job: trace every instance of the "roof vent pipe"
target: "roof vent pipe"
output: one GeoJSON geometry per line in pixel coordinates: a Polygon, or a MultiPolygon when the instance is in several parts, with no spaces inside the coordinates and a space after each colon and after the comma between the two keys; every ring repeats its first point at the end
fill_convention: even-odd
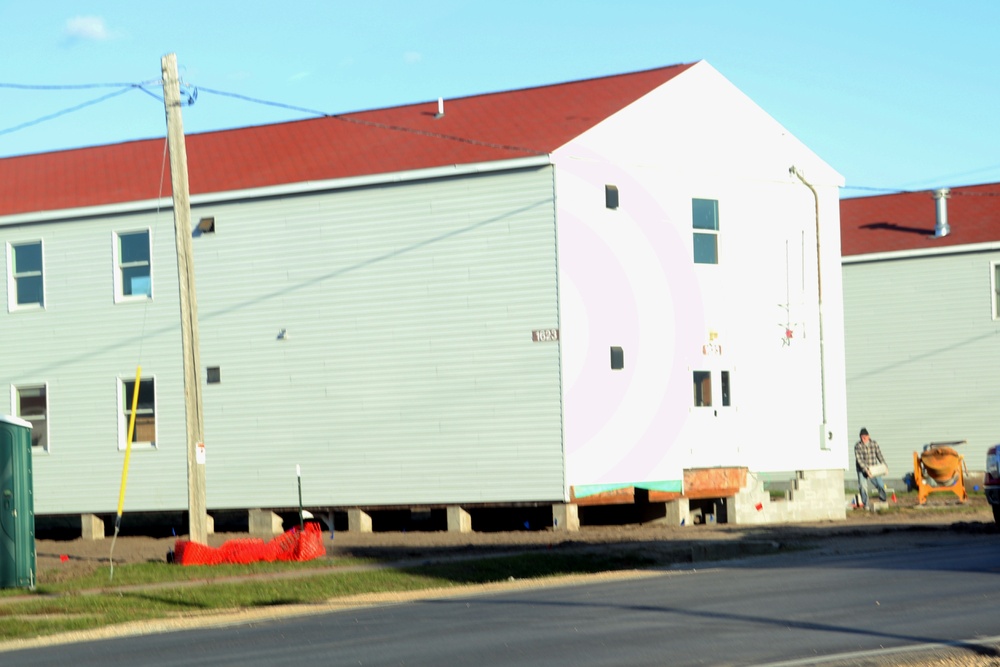
{"type": "Polygon", "coordinates": [[[435,117],[440,118],[444,116],[444,102],[443,98],[439,97],[438,100],[438,109],[437,113],[435,117]]]}
{"type": "Polygon", "coordinates": [[[934,191],[933,196],[936,201],[936,213],[935,238],[940,238],[946,236],[950,233],[950,227],[948,221],[947,200],[950,196],[950,189],[946,188],[942,188],[934,191]]]}

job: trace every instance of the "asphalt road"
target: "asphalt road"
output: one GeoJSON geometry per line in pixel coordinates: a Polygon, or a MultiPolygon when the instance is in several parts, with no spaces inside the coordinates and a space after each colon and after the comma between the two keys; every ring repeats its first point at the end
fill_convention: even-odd
{"type": "Polygon", "coordinates": [[[865,659],[898,659],[897,649],[925,655],[943,648],[974,659],[1000,655],[993,647],[1000,645],[1000,534],[963,534],[942,546],[938,541],[915,542],[900,550],[843,554],[802,552],[698,566],[676,567],[646,578],[607,581],[488,595],[441,599],[305,616],[265,623],[236,625],[17,651],[3,654],[3,665],[69,665],[73,667],[133,665],[238,665],[248,667],[283,665],[522,665],[586,667],[592,665],[756,665],[861,664],[865,659]]]}

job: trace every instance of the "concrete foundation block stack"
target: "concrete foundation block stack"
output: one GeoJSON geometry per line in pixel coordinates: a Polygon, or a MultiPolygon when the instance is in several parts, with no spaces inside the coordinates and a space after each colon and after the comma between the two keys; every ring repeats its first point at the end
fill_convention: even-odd
{"type": "Polygon", "coordinates": [[[789,523],[828,520],[842,520],[846,518],[844,498],[844,470],[830,470],[819,470],[797,471],[792,487],[787,493],[784,500],[772,501],[769,493],[764,488],[763,481],[756,477],[734,497],[730,517],[732,523],[745,525],[779,523],[789,523]]]}
{"type": "Polygon", "coordinates": [[[270,510],[254,509],[249,511],[249,531],[250,535],[264,539],[269,540],[283,533],[283,520],[276,514],[270,510]]]}

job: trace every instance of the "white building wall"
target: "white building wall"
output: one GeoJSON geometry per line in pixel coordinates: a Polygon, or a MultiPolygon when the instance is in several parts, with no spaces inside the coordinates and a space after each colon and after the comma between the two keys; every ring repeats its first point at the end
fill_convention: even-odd
{"type": "Polygon", "coordinates": [[[688,467],[745,466],[759,472],[804,469],[843,469],[846,464],[846,418],[839,260],[839,176],[703,62],[558,151],[560,291],[568,478],[571,486],[644,484],[653,488],[670,488],[688,467]],[[694,264],[691,198],[719,200],[719,265],[694,264]],[[825,408],[821,389],[815,203],[810,190],[788,172],[794,164],[818,189],[821,200],[826,420],[834,438],[820,441],[825,408]],[[693,370],[711,370],[716,403],[710,408],[693,406],[693,370]],[[732,373],[732,406],[719,406],[719,372],[732,373]],[[621,198],[618,210],[605,209],[604,192],[607,184],[617,186],[621,198]],[[624,348],[625,369],[611,371],[609,358],[611,345],[624,348]]]}

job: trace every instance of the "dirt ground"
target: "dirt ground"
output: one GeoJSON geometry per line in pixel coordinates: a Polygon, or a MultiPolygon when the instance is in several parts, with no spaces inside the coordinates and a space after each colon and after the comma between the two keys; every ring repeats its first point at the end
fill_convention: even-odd
{"type": "MultiPolygon", "coordinates": [[[[652,523],[614,526],[584,526],[577,532],[548,530],[458,533],[422,531],[360,533],[323,531],[328,557],[346,556],[373,557],[381,560],[421,562],[434,559],[558,548],[619,551],[637,550],[647,553],[719,546],[723,542],[768,543],[784,547],[808,544],[834,551],[893,549],[912,542],[918,532],[925,542],[929,533],[942,540],[959,533],[998,533],[991,510],[982,497],[973,497],[964,505],[955,502],[931,503],[925,506],[887,505],[887,511],[849,510],[845,521],[745,526],[721,524],[673,526],[652,523]]],[[[177,539],[128,536],[94,541],[37,539],[36,544],[38,583],[56,582],[105,566],[150,561],[165,562],[177,539]]],[[[220,533],[209,536],[209,545],[217,546],[228,540],[249,537],[244,533],[220,533]]]]}

